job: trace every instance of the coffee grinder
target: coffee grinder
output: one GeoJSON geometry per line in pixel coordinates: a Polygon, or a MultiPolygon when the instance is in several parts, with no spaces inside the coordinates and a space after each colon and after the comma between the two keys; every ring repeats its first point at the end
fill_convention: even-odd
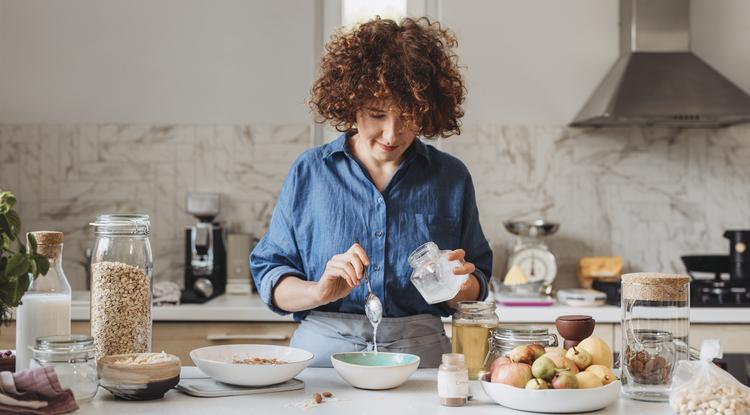
{"type": "Polygon", "coordinates": [[[224,238],[224,230],[219,223],[213,221],[219,213],[220,203],[220,197],[218,193],[188,193],[186,200],[186,211],[197,218],[199,222],[185,229],[185,260],[184,287],[181,299],[182,303],[202,303],[225,292],[226,284],[226,254],[224,238]]]}

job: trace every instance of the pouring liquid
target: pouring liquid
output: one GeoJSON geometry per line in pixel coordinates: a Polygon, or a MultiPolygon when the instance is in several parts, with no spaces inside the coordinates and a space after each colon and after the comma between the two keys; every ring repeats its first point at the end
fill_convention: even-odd
{"type": "Polygon", "coordinates": [[[379,323],[378,321],[377,323],[372,321],[371,322],[371,323],[373,327],[373,342],[374,352],[377,353],[378,353],[377,341],[377,330],[379,323]]]}

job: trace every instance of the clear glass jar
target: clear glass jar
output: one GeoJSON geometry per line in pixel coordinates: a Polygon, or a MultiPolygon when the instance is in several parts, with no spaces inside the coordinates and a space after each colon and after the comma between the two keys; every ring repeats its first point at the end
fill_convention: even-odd
{"type": "Polygon", "coordinates": [[[82,335],[68,335],[66,336],[49,336],[41,337],[36,340],[36,346],[33,350],[32,368],[39,367],[53,367],[62,387],[71,389],[77,401],[87,401],[94,397],[98,388],[98,381],[96,364],[94,358],[94,344],[92,336],[82,335]]]}
{"type": "Polygon", "coordinates": [[[29,288],[22,298],[22,302],[16,312],[16,371],[29,368],[32,357],[32,350],[38,337],[56,335],[69,335],[71,328],[71,289],[62,267],[63,232],[41,231],[32,233],[37,245],[37,252],[49,260],[49,269],[45,275],[41,275],[29,283],[29,288]]]}
{"type": "Polygon", "coordinates": [[[468,301],[458,303],[458,308],[452,318],[452,353],[459,353],[464,355],[470,379],[477,379],[480,373],[489,369],[485,365],[485,357],[488,351],[490,332],[497,327],[498,318],[495,312],[497,306],[492,302],[468,301]]]}
{"type": "Polygon", "coordinates": [[[538,343],[545,347],[558,347],[558,341],[557,335],[549,332],[548,328],[528,326],[511,327],[505,326],[499,326],[490,333],[488,352],[484,362],[485,366],[489,367],[496,358],[504,356],[509,356],[511,351],[517,346],[522,345],[538,343]]]}
{"type": "Polygon", "coordinates": [[[412,282],[429,305],[449,300],[456,296],[462,284],[468,279],[468,275],[457,275],[452,272],[454,268],[461,266],[460,262],[456,260],[451,261],[446,257],[450,251],[440,250],[434,242],[427,242],[416,249],[409,255],[408,262],[414,270],[410,278],[412,282]]]}
{"type": "Polygon", "coordinates": [[[92,254],[91,273],[91,332],[94,339],[97,359],[107,355],[150,352],[152,331],[151,308],[152,295],[151,290],[153,264],[149,235],[150,223],[147,215],[99,215],[93,224],[96,237],[92,254]]]}
{"type": "Polygon", "coordinates": [[[469,392],[469,377],[463,354],[451,353],[442,354],[442,362],[438,369],[438,394],[441,405],[446,406],[462,406],[467,403],[469,392]]]}
{"type": "Polygon", "coordinates": [[[636,399],[650,401],[667,401],[670,387],[672,370],[678,360],[688,360],[689,356],[688,338],[689,328],[689,277],[685,275],[650,273],[633,273],[622,275],[622,343],[620,354],[621,377],[623,392],[626,396],[636,399]]]}

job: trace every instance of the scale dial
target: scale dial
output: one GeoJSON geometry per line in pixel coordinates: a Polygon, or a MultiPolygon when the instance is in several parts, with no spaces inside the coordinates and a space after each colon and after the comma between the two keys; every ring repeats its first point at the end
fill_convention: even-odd
{"type": "Polygon", "coordinates": [[[513,253],[509,260],[509,268],[516,265],[520,267],[528,277],[530,283],[535,282],[542,282],[551,284],[555,277],[557,272],[557,265],[555,256],[547,249],[539,247],[525,247],[513,253]]]}

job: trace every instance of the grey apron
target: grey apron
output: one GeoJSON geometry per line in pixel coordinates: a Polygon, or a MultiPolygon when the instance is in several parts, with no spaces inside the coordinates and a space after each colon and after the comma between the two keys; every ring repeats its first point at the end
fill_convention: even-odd
{"type": "MultiPolygon", "coordinates": [[[[310,367],[331,367],[330,355],[337,352],[373,351],[373,327],[365,315],[344,313],[311,311],[301,323],[291,339],[291,346],[308,350],[315,355],[310,367]]],[[[419,367],[425,368],[436,367],[440,365],[442,354],[450,352],[450,342],[445,333],[440,318],[432,315],[420,314],[415,316],[383,318],[378,327],[377,337],[378,351],[417,354],[421,359],[419,367]]]]}

